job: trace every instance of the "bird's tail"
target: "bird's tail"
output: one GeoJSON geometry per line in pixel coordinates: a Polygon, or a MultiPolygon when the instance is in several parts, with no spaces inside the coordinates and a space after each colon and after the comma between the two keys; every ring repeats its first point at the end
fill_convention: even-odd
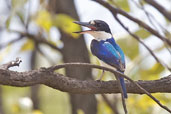
{"type": "MultiPolygon", "coordinates": [[[[124,98],[128,98],[127,93],[126,86],[124,80],[124,78],[123,77],[119,77],[119,78],[123,92],[124,98]]],[[[121,73],[123,73],[122,71],[121,73]]]]}

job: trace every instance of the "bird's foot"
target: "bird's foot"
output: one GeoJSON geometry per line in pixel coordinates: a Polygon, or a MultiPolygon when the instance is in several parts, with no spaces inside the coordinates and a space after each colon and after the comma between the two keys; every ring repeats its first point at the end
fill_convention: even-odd
{"type": "Polygon", "coordinates": [[[95,81],[99,82],[102,82],[102,79],[100,78],[95,81]]]}
{"type": "Polygon", "coordinates": [[[101,75],[99,79],[97,80],[95,80],[101,82],[104,75],[104,72],[106,71],[103,70],[101,75]]]}

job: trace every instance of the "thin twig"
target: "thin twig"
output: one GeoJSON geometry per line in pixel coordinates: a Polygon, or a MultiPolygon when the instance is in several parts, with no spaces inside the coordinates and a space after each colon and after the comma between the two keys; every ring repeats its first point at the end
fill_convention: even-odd
{"type": "Polygon", "coordinates": [[[66,63],[62,64],[54,66],[48,68],[48,70],[52,71],[56,70],[70,66],[72,67],[77,66],[82,67],[80,66],[94,68],[105,70],[111,72],[115,74],[118,74],[119,76],[124,78],[128,80],[136,86],[147,95],[152,99],[161,107],[167,111],[171,113],[171,110],[166,106],[160,103],[160,101],[158,100],[147,91],[143,88],[136,82],[131,79],[127,76],[117,71],[116,71],[113,69],[101,66],[95,65],[88,63],[66,63]]]}
{"type": "MultiPolygon", "coordinates": [[[[143,27],[146,28],[146,26],[149,30],[153,30],[152,28],[143,22],[131,16],[122,10],[118,8],[113,7],[109,4],[101,0],[94,0],[97,2],[110,10],[115,18],[126,31],[137,40],[147,49],[157,62],[164,66],[165,67],[170,71],[171,71],[171,68],[170,68],[165,64],[160,61],[153,52],[146,44],[142,42],[138,36],[130,32],[128,28],[124,26],[124,24],[118,19],[117,14],[121,14],[130,19],[141,25],[141,23],[143,27]]],[[[158,34],[158,32],[154,30],[154,31],[150,33],[153,33],[154,32],[158,34]]],[[[165,39],[167,38],[163,38],[161,39],[165,39]]],[[[171,46],[171,41],[170,44],[171,46]]]]}
{"type": "Polygon", "coordinates": [[[21,58],[17,57],[16,60],[11,61],[7,63],[0,66],[0,69],[9,69],[10,67],[19,66],[22,61],[21,58]]]}
{"type": "Polygon", "coordinates": [[[149,21],[153,26],[156,29],[156,31],[158,31],[156,25],[154,24],[153,20],[150,18],[152,16],[148,11],[145,10],[144,6],[143,6],[141,1],[137,1],[137,2],[135,0],[132,0],[132,1],[138,8],[141,9],[145,14],[147,18],[149,21]],[[138,2],[138,3],[137,3],[138,2]]]}
{"type": "Polygon", "coordinates": [[[165,64],[160,61],[150,48],[142,41],[141,41],[139,37],[131,32],[130,31],[126,26],[125,28],[125,25],[120,21],[116,15],[114,15],[115,18],[126,31],[138,41],[145,47],[154,58],[155,60],[163,66],[166,67],[170,72],[171,70],[171,68],[169,67],[165,64]]]}
{"type": "MultiPolygon", "coordinates": [[[[114,17],[125,30],[132,36],[134,37],[132,38],[134,38],[140,42],[149,52],[154,58],[156,61],[165,67],[170,71],[171,71],[171,68],[170,68],[165,64],[161,62],[149,47],[143,42],[142,42],[138,36],[130,32],[128,28],[124,26],[124,24],[118,19],[117,14],[120,13],[118,14],[122,13],[120,14],[126,14],[123,16],[128,15],[125,17],[129,17],[134,18],[134,21],[138,23],[144,23],[140,21],[141,20],[136,19],[125,12],[123,10],[113,7],[107,3],[101,0],[94,0],[97,2],[101,4],[107,8],[111,11],[114,17]]],[[[148,26],[147,24],[146,26],[148,26]]],[[[155,32],[157,32],[156,30],[155,32]]],[[[150,30],[150,27],[149,28],[150,30]]]]}
{"type": "Polygon", "coordinates": [[[0,44],[0,49],[2,49],[9,45],[17,42],[24,38],[25,37],[21,36],[8,42],[1,45],[0,44]]]}
{"type": "Polygon", "coordinates": [[[113,15],[120,14],[131,20],[141,26],[154,35],[158,37],[156,38],[158,38],[166,43],[171,46],[171,40],[168,39],[170,38],[165,38],[167,37],[163,36],[158,32],[142,21],[130,15],[124,11],[122,9],[118,8],[112,6],[106,2],[102,0],[92,0],[95,1],[105,7],[110,10],[113,15]]]}
{"type": "MultiPolygon", "coordinates": [[[[157,25],[156,27],[155,24],[153,22],[154,20],[156,24],[161,28],[163,33],[165,34],[168,33],[169,35],[169,31],[160,24],[156,19],[155,17],[154,19],[154,16],[152,14],[145,10],[144,6],[142,2],[143,1],[137,1],[140,3],[138,4],[134,1],[136,0],[132,0],[138,8],[142,9],[146,15],[149,21],[153,26],[154,27],[157,29],[157,25]],[[139,4],[140,4],[140,5],[139,6],[139,4]]],[[[169,53],[171,54],[171,52],[168,45],[166,43],[165,46],[169,53]]]]}
{"type": "Polygon", "coordinates": [[[116,106],[112,104],[106,96],[105,94],[101,94],[102,96],[102,97],[107,104],[112,110],[114,113],[115,114],[119,114],[119,113],[116,106]]]}
{"type": "Polygon", "coordinates": [[[146,2],[157,9],[161,14],[169,20],[171,21],[171,12],[168,11],[162,6],[154,0],[143,0],[146,2]]]}
{"type": "Polygon", "coordinates": [[[36,36],[32,34],[25,32],[18,31],[14,30],[9,30],[12,32],[14,32],[26,37],[27,37],[38,43],[46,44],[53,49],[55,49],[55,50],[60,52],[63,50],[60,49],[55,45],[49,42],[44,38],[41,36],[36,36]]]}
{"type": "MultiPolygon", "coordinates": [[[[146,11],[144,6],[143,5],[142,1],[139,1],[141,5],[142,8],[141,8],[145,13],[146,15],[146,12],[150,19],[151,16],[151,21],[154,20],[157,25],[164,30],[162,30],[162,31],[170,33],[169,32],[166,28],[165,28],[158,22],[154,16],[155,15],[153,15],[147,11],[146,11]]],[[[156,27],[156,29],[157,29],[157,28],[156,27]]]]}
{"type": "Polygon", "coordinates": [[[25,27],[27,31],[29,26],[30,20],[30,15],[31,5],[31,1],[29,0],[28,1],[27,14],[26,22],[25,23],[25,27]]]}
{"type": "MultiPolygon", "coordinates": [[[[150,23],[151,22],[151,24],[157,29],[157,27],[155,25],[152,20],[154,20],[156,24],[162,29],[162,31],[164,34],[168,33],[169,34],[169,31],[165,28],[157,21],[156,18],[154,18],[154,16],[145,10],[144,6],[142,5],[143,3],[140,2],[141,6],[140,8],[144,11],[150,23]],[[150,17],[152,17],[150,18],[150,17]],[[151,18],[153,18],[151,19],[151,18]]],[[[165,46],[169,53],[171,54],[171,52],[168,45],[166,43],[165,46]]],[[[134,1],[134,0],[133,0],[134,1]]],[[[136,4],[136,3],[135,3],[136,4]]],[[[171,15],[171,14],[170,14],[171,15]]]]}

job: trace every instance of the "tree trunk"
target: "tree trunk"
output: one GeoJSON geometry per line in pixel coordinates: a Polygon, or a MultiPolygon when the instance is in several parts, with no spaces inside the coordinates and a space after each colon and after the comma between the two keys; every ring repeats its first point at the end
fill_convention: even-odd
{"type": "Polygon", "coordinates": [[[4,114],[3,107],[2,101],[3,103],[2,98],[2,89],[0,85],[0,114],[4,114]]]}
{"type": "MultiPolygon", "coordinates": [[[[38,106],[40,106],[39,103],[40,103],[39,100],[39,95],[38,97],[39,89],[39,85],[34,85],[36,86],[32,86],[31,89],[31,97],[33,104],[33,109],[36,110],[41,108],[38,106]]],[[[36,49],[32,51],[31,54],[31,59],[30,62],[31,60],[30,65],[31,70],[35,69],[36,60],[35,62],[36,58],[36,49]]]]}
{"type": "MultiPolygon", "coordinates": [[[[61,40],[63,41],[64,45],[63,50],[62,48],[63,61],[66,62],[84,62],[89,63],[90,61],[87,48],[84,39],[82,35],[79,39],[75,39],[71,36],[68,35],[61,30],[60,29],[61,35],[61,40]]],[[[97,112],[97,102],[94,95],[82,95],[70,94],[70,100],[72,107],[72,114],[77,114],[78,109],[79,109],[83,110],[85,114],[96,114],[97,112]]],[[[77,14],[73,0],[50,0],[49,3],[49,10],[54,13],[63,13],[68,15],[78,20],[79,20],[79,18],[77,14]]],[[[89,68],[85,68],[75,67],[73,68],[69,67],[67,68],[66,69],[66,75],[72,77],[77,78],[83,80],[88,80],[92,79],[91,69],[89,68]]]]}

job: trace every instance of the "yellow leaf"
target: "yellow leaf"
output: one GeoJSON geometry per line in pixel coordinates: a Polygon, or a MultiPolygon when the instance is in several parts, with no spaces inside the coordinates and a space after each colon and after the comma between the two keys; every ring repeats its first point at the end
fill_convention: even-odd
{"type": "Polygon", "coordinates": [[[151,34],[144,29],[142,28],[141,28],[135,32],[135,34],[144,39],[149,37],[151,34]]]}
{"type": "Polygon", "coordinates": [[[54,22],[54,25],[58,27],[66,33],[70,35],[74,38],[78,38],[79,36],[79,34],[76,34],[72,32],[79,31],[81,30],[81,27],[78,25],[73,23],[73,21],[74,21],[76,20],[71,17],[65,14],[58,14],[54,19],[53,24],[54,22]]]}
{"type": "Polygon", "coordinates": [[[12,107],[12,112],[15,114],[19,113],[20,112],[20,108],[18,104],[13,104],[12,107]]]}
{"type": "Polygon", "coordinates": [[[112,114],[112,111],[110,107],[103,101],[99,101],[98,105],[97,109],[98,107],[98,114],[112,114]]]}
{"type": "Polygon", "coordinates": [[[83,110],[82,109],[78,109],[77,112],[79,114],[85,114],[83,110]]]}
{"type": "Polygon", "coordinates": [[[160,73],[165,69],[161,64],[157,63],[148,71],[152,74],[159,74],[160,73]]]}
{"type": "Polygon", "coordinates": [[[153,111],[153,109],[156,104],[152,99],[145,95],[140,95],[142,96],[138,95],[130,95],[128,101],[128,105],[130,110],[130,114],[148,114],[146,113],[151,114],[153,111]],[[147,102],[149,103],[146,103],[147,102]]]}
{"type": "Polygon", "coordinates": [[[123,50],[126,56],[127,55],[130,59],[134,59],[139,53],[139,43],[129,35],[127,35],[123,37],[118,40],[117,41],[120,46],[123,50]]]}
{"type": "Polygon", "coordinates": [[[57,43],[51,40],[48,40],[49,43],[55,46],[57,45],[57,43]]]}
{"type": "Polygon", "coordinates": [[[140,98],[138,102],[140,102],[138,104],[141,108],[145,110],[146,109],[152,107],[156,104],[152,99],[145,95],[144,94],[141,98],[141,100],[140,98]],[[144,103],[147,102],[148,101],[148,103],[144,103]]]}
{"type": "Polygon", "coordinates": [[[35,110],[31,113],[34,114],[44,114],[39,110],[35,110]]]}
{"type": "Polygon", "coordinates": [[[148,78],[150,80],[158,79],[160,77],[160,73],[165,69],[161,64],[158,63],[154,64],[155,65],[151,68],[146,70],[143,69],[139,71],[141,75],[141,79],[147,79],[148,78]]]}
{"type": "Polygon", "coordinates": [[[9,52],[11,49],[11,45],[8,45],[4,50],[0,51],[0,61],[2,61],[9,52]]]}
{"type": "Polygon", "coordinates": [[[28,39],[27,40],[22,46],[20,50],[20,52],[29,51],[34,49],[34,42],[32,40],[28,39]]]}
{"type": "Polygon", "coordinates": [[[36,24],[43,28],[44,29],[49,32],[49,31],[52,26],[52,21],[51,16],[49,12],[45,10],[39,12],[38,13],[35,20],[36,24]]]}
{"type": "Polygon", "coordinates": [[[131,11],[130,10],[130,9],[129,5],[128,0],[108,0],[109,3],[116,6],[121,8],[127,12],[131,11]]]}

